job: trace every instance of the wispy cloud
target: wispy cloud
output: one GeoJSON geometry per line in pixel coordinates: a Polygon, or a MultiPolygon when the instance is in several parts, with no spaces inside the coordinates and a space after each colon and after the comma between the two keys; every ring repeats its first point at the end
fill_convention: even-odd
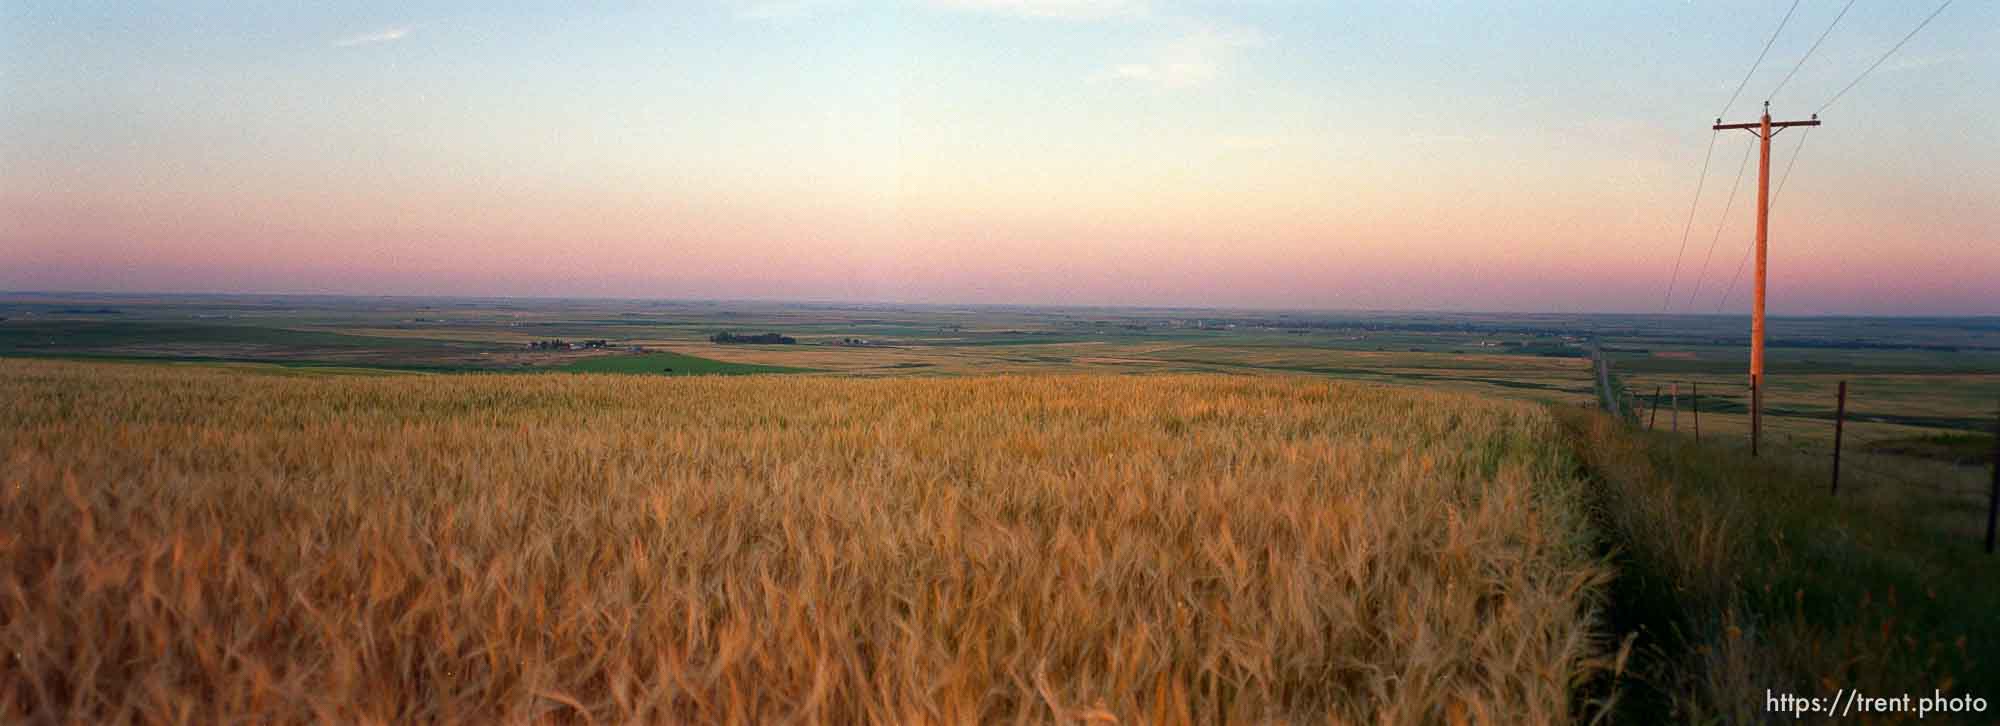
{"type": "Polygon", "coordinates": [[[809,16],[822,9],[839,3],[834,0],[736,0],[733,4],[736,17],[755,20],[792,20],[809,16]]]}
{"type": "Polygon", "coordinates": [[[1221,77],[1226,67],[1239,50],[1260,44],[1263,36],[1252,30],[1237,28],[1226,28],[1203,25],[1160,47],[1153,57],[1145,61],[1117,64],[1094,75],[1092,79],[1098,81],[1129,81],[1176,89],[1205,85],[1221,77]]]}
{"type": "Polygon", "coordinates": [[[415,30],[415,26],[406,25],[383,29],[373,32],[351,36],[334,41],[331,45],[337,48],[344,48],[392,42],[402,40],[415,30]]]}
{"type": "Polygon", "coordinates": [[[1147,15],[1151,4],[1145,0],[927,0],[928,4],[937,7],[992,12],[1034,17],[1078,20],[1147,15]]]}

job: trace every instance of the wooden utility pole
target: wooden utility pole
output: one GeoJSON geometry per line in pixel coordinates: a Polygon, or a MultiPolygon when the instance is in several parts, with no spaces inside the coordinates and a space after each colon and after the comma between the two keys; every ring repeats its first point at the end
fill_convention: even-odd
{"type": "Polygon", "coordinates": [[[1755,241],[1755,271],[1750,375],[1752,391],[1751,402],[1751,425],[1752,455],[1756,454],[1758,440],[1761,433],[1761,399],[1764,368],[1766,286],[1771,138],[1782,129],[1795,126],[1819,126],[1816,114],[1808,121],[1773,122],[1769,113],[1769,102],[1765,101],[1763,116],[1757,123],[1725,124],[1718,118],[1712,128],[1717,131],[1739,129],[1749,131],[1760,138],[1760,158],[1755,241]]]}
{"type": "Polygon", "coordinates": [[[1698,443],[1701,437],[1699,422],[1699,397],[1698,382],[1696,383],[1691,383],[1691,409],[1694,438],[1698,443]]]}

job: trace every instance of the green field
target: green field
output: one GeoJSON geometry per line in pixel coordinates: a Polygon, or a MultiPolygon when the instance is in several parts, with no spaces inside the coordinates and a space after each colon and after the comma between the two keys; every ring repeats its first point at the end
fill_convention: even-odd
{"type": "Polygon", "coordinates": [[[158,321],[112,321],[46,319],[35,321],[12,321],[0,326],[0,353],[32,353],[78,347],[92,348],[170,344],[247,345],[292,348],[377,348],[408,349],[423,346],[421,341],[244,324],[187,323],[158,321]]]}
{"type": "Polygon", "coordinates": [[[563,366],[554,370],[584,373],[656,374],[665,375],[735,375],[797,373],[811,371],[804,368],[736,363],[727,362],[670,352],[655,352],[590,358],[563,366]]]}
{"type": "MultiPolygon", "coordinates": [[[[588,299],[354,298],[305,296],[0,293],[0,356],[204,362],[427,372],[563,371],[683,374],[798,373],[860,377],[1103,373],[1216,373],[1259,376],[1303,375],[1565,403],[1593,401],[1589,354],[1600,348],[1638,398],[1699,386],[1704,439],[1747,442],[1747,318],[1720,316],[1340,312],[1141,308],[851,304],[588,299]],[[721,345],[709,339],[720,331],[790,335],[797,345],[721,345]],[[606,348],[534,347],[548,340],[606,342],[606,348]]],[[[1849,382],[1847,443],[1869,451],[1898,450],[1894,442],[1916,437],[1980,433],[1991,427],[2000,391],[2000,318],[1780,318],[1772,318],[1765,426],[1768,443],[1792,449],[1830,449],[1836,386],[1849,382]]],[[[1658,424],[1692,430],[1692,401],[1683,399],[1678,423],[1668,405],[1658,424]]]]}

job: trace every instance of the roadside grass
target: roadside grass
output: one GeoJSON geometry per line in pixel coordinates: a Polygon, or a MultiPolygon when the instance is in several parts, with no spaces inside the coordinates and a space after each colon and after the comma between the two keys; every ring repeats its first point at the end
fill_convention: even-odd
{"type": "MultiPolygon", "coordinates": [[[[1936,502],[1896,486],[1844,486],[1839,497],[1828,496],[1825,470],[1781,455],[1752,460],[1736,447],[1697,444],[1685,436],[1638,431],[1597,412],[1575,407],[1552,407],[1589,473],[1599,527],[1616,546],[1619,574],[1612,587],[1614,627],[1640,633],[1634,670],[1640,681],[1625,701],[1628,715],[1674,723],[1737,723],[1784,719],[1765,710],[1768,691],[1829,699],[1842,687],[1876,695],[1963,693],[2000,701],[2000,559],[1981,554],[1960,527],[1939,527],[1936,502]]],[[[1960,720],[1989,723],[1992,710],[1960,720]]]]}
{"type": "Polygon", "coordinates": [[[1995,450],[1994,435],[1977,433],[1936,433],[1875,441],[1868,444],[1867,448],[1873,452],[1952,462],[1974,462],[1990,458],[1995,450]]]}
{"type": "Polygon", "coordinates": [[[653,352],[634,354],[621,354],[589,358],[548,370],[581,373],[610,373],[676,375],[737,375],[812,372],[809,368],[728,362],[671,352],[653,352]]]}

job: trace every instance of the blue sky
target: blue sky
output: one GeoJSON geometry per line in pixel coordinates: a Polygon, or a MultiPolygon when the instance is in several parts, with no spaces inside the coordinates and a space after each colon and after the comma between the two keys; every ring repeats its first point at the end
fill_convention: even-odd
{"type": "MultiPolygon", "coordinates": [[[[806,0],[790,2],[395,3],[271,6],[230,3],[11,2],[0,9],[0,288],[790,298],[910,301],[1658,312],[1714,118],[1791,3],[1474,3],[1144,2],[1140,0],[806,0]]],[[[1960,0],[1831,109],[1808,142],[1774,216],[1773,307],[1785,313],[2000,313],[1995,117],[2000,5],[1960,0]]],[[[1671,310],[1741,310],[1744,296],[1720,297],[1750,238],[1748,178],[1724,223],[1721,213],[1749,135],[1719,136],[1671,310]]],[[[1810,115],[1935,7],[1859,0],[1774,102],[1780,118],[1810,115]]],[[[1847,1],[1803,0],[1729,116],[1746,121],[1847,1]]],[[[1780,169],[1798,137],[1778,137],[1780,169]]]]}

